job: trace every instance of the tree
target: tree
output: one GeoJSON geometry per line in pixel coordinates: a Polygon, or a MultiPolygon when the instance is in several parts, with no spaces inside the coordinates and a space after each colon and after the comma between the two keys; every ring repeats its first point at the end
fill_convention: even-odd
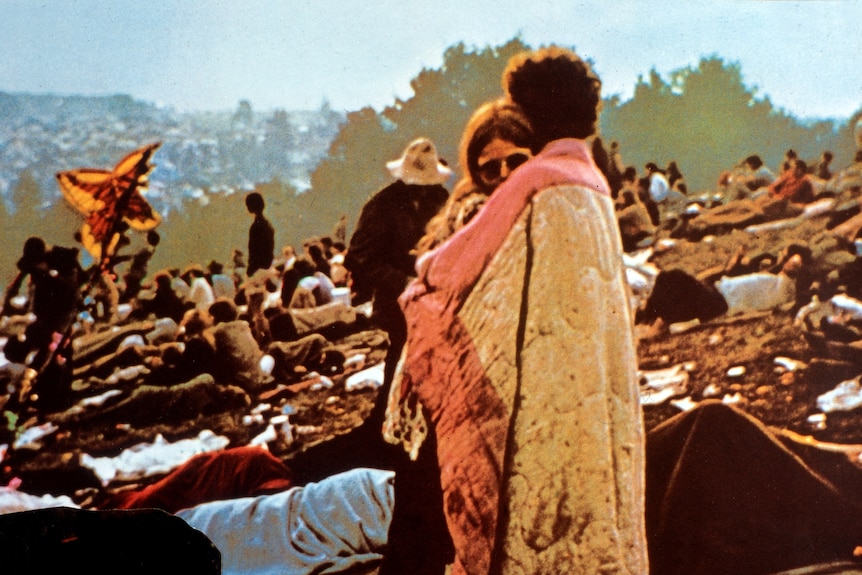
{"type": "Polygon", "coordinates": [[[518,37],[501,46],[469,50],[462,42],[446,50],[442,67],[436,70],[424,69],[410,82],[414,97],[396,102],[379,112],[369,107],[350,113],[330,147],[328,155],[312,174],[311,189],[297,197],[297,212],[293,224],[300,239],[332,228],[342,214],[346,214],[351,223],[355,222],[362,205],[375,192],[391,180],[384,163],[398,157],[409,142],[420,136],[430,137],[437,146],[439,154],[457,171],[459,167],[457,155],[460,136],[469,117],[480,104],[502,95],[501,77],[503,69],[511,56],[528,48],[518,37]]]}
{"type": "Polygon", "coordinates": [[[713,55],[702,59],[697,66],[675,70],[666,81],[653,69],[647,82],[639,78],[632,98],[626,102],[606,101],[600,121],[601,131],[607,138],[619,140],[624,161],[642,171],[646,162],[654,162],[661,166],[674,159],[680,167],[691,191],[707,191],[713,189],[720,173],[751,154],[759,154],[770,168],[777,169],[785,151],[792,147],[804,158],[817,158],[823,149],[839,150],[838,131],[832,122],[821,122],[805,125],[782,110],[775,108],[767,97],[759,98],[756,89],[745,85],[740,64],[724,62],[720,57],[713,55]]]}
{"type": "Polygon", "coordinates": [[[231,122],[231,127],[233,131],[239,131],[251,129],[254,125],[254,115],[251,103],[247,100],[243,99],[238,103],[238,107],[233,116],[231,122]]]}

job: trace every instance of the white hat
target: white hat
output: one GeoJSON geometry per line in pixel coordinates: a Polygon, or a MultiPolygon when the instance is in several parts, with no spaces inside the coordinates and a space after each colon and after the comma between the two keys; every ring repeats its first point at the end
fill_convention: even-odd
{"type": "Polygon", "coordinates": [[[452,175],[452,170],[438,159],[436,148],[433,142],[427,138],[419,138],[408,145],[399,159],[387,162],[386,166],[392,175],[408,184],[421,185],[431,185],[443,183],[452,175]]]}

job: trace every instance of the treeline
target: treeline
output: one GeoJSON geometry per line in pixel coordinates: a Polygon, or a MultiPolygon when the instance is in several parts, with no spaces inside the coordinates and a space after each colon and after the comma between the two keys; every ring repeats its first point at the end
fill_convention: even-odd
{"type": "Polygon", "coordinates": [[[862,108],[845,122],[826,120],[803,122],[773,105],[768,96],[758,97],[756,89],[743,84],[741,66],[737,63],[729,63],[714,55],[702,59],[696,67],[688,67],[672,72],[668,78],[663,78],[653,70],[636,84],[632,99],[623,103],[613,98],[606,101],[601,118],[602,134],[620,142],[624,160],[642,170],[645,163],[653,161],[662,167],[673,159],[680,166],[691,191],[713,190],[719,174],[749,155],[758,154],[771,169],[778,170],[786,151],[793,148],[804,161],[815,162],[825,149],[834,153],[833,169],[844,167],[852,161],[855,150],[853,131],[857,118],[862,115],[862,108]]]}
{"type": "MultiPolygon", "coordinates": [[[[758,153],[771,168],[777,169],[785,152],[792,147],[805,160],[815,160],[823,150],[833,151],[835,170],[850,164],[855,150],[852,131],[862,109],[846,120],[802,121],[775,106],[754,87],[744,85],[741,66],[712,55],[701,60],[697,66],[678,69],[665,78],[653,70],[637,82],[632,99],[625,101],[611,95],[604,100],[599,130],[605,143],[618,140],[624,161],[642,171],[647,161],[663,165],[674,159],[680,167],[692,193],[712,189],[720,173],[750,154],[758,153]]],[[[399,156],[405,145],[416,136],[428,136],[436,142],[442,156],[460,173],[456,148],[469,115],[484,101],[502,95],[500,76],[510,56],[530,47],[517,38],[497,47],[469,48],[462,43],[448,48],[440,69],[423,69],[412,81],[413,97],[395,102],[379,112],[369,107],[349,113],[311,177],[311,189],[299,194],[290,184],[276,179],[256,185],[267,201],[266,213],[277,229],[276,245],[292,244],[299,247],[305,238],[329,233],[343,214],[347,216],[350,232],[365,200],[390,179],[384,163],[399,156]]],[[[226,262],[233,248],[245,249],[249,217],[245,210],[241,191],[233,194],[213,193],[184,201],[183,210],[172,211],[158,229],[163,239],[152,265],[157,267],[215,260],[226,262]]],[[[10,278],[19,247],[28,234],[42,235],[51,243],[73,244],[71,237],[81,220],[62,204],[47,208],[26,204],[38,185],[23,175],[12,194],[16,212],[0,211],[5,249],[0,264],[10,278]]]]}
{"type": "MultiPolygon", "coordinates": [[[[613,95],[604,100],[600,120],[600,133],[606,146],[612,140],[618,141],[624,162],[642,173],[648,161],[663,166],[673,159],[681,169],[691,193],[713,189],[720,173],[752,154],[759,154],[770,167],[777,170],[786,150],[793,148],[802,159],[815,161],[826,148],[834,153],[833,167],[837,169],[851,163],[855,150],[852,129],[862,112],[862,108],[847,121],[800,121],[743,83],[741,65],[712,56],[701,59],[697,67],[680,68],[665,79],[653,70],[637,82],[632,99],[623,101],[613,95]]],[[[299,198],[300,205],[321,215],[320,223],[331,221],[339,209],[355,215],[362,202],[389,179],[383,163],[398,156],[405,144],[420,134],[432,137],[444,157],[460,172],[457,162],[457,146],[468,117],[483,101],[502,95],[500,76],[510,56],[528,47],[517,38],[499,47],[470,50],[461,43],[447,50],[442,68],[422,71],[413,81],[414,98],[397,102],[378,113],[369,108],[350,114],[326,157],[312,175],[312,189],[299,198]]]]}

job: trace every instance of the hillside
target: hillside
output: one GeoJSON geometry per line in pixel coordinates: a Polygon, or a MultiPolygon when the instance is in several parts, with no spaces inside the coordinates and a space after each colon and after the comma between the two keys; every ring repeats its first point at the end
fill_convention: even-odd
{"type": "MultiPolygon", "coordinates": [[[[72,384],[72,400],[80,403],[71,410],[41,415],[32,411],[9,423],[9,430],[42,427],[48,432],[29,446],[11,450],[5,461],[1,482],[22,478],[25,492],[65,494],[79,498],[101,489],[90,471],[79,466],[81,455],[115,457],[124,449],[162,437],[170,441],[196,437],[205,429],[228,438],[231,446],[246,445],[267,430],[268,422],[289,413],[292,433],[277,432],[267,440],[270,451],[289,464],[294,453],[356,427],[368,413],[377,393],[373,388],[348,389],[347,378],[381,360],[386,346],[381,334],[358,323],[323,332],[344,363],[328,365],[323,378],[284,374],[241,399],[237,389],[219,386],[221,398],[191,390],[195,382],[176,388],[149,389],[146,395],[131,393],[141,385],[141,373],[130,370],[110,372],[112,363],[100,368],[96,356],[78,360],[92,362],[91,376],[72,384]],[[119,396],[103,405],[84,407],[85,401],[109,390],[119,396]]],[[[720,318],[681,332],[646,338],[644,326],[637,326],[639,366],[644,373],[685,365],[687,387],[675,396],[652,404],[649,391],[643,391],[645,426],[649,430],[684,409],[673,400],[701,401],[710,397],[731,401],[768,425],[838,444],[862,444],[862,414],[856,409],[832,412],[815,421],[808,418],[819,413],[817,397],[858,374],[859,364],[812,347],[794,322],[795,314],[783,309],[720,318]],[[794,361],[803,368],[789,371],[781,366],[794,361]],[[744,372],[735,376],[730,368],[744,372]]],[[[662,269],[680,268],[694,273],[725,262],[729,255],[743,245],[747,250],[776,252],[789,242],[809,242],[825,230],[830,216],[825,214],[794,225],[754,233],[738,231],[693,242],[682,240],[669,241],[651,260],[662,269]]],[[[126,325],[127,333],[146,333],[153,325],[126,325]]],[[[153,481],[151,476],[132,483],[153,481]]],[[[123,481],[110,487],[122,488],[123,481]]]]}

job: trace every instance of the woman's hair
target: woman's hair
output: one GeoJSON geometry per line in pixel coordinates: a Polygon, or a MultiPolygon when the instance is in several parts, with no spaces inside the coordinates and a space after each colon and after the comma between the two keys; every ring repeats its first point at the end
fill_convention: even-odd
{"type": "Polygon", "coordinates": [[[511,58],[503,74],[503,87],[509,98],[523,110],[532,125],[539,148],[554,140],[562,138],[573,138],[586,139],[595,132],[601,101],[600,97],[601,81],[593,72],[590,66],[572,51],[554,46],[519,54],[511,58]]]}
{"type": "Polygon", "coordinates": [[[426,232],[417,245],[417,252],[421,254],[438,246],[472,218],[495,188],[486,184],[479,175],[479,158],[486,147],[496,139],[512,143],[516,146],[535,151],[532,129],[528,120],[519,107],[506,99],[501,98],[486,103],[479,107],[469,119],[462,136],[459,154],[460,165],[466,170],[466,176],[457,183],[441,211],[430,220],[426,227],[426,232]]]}
{"type": "Polygon", "coordinates": [[[485,103],[476,110],[469,120],[462,135],[459,156],[459,160],[476,189],[491,193],[493,188],[487,189],[479,175],[479,159],[484,149],[495,139],[506,141],[535,152],[533,133],[529,120],[520,108],[511,102],[501,98],[485,103]]]}

